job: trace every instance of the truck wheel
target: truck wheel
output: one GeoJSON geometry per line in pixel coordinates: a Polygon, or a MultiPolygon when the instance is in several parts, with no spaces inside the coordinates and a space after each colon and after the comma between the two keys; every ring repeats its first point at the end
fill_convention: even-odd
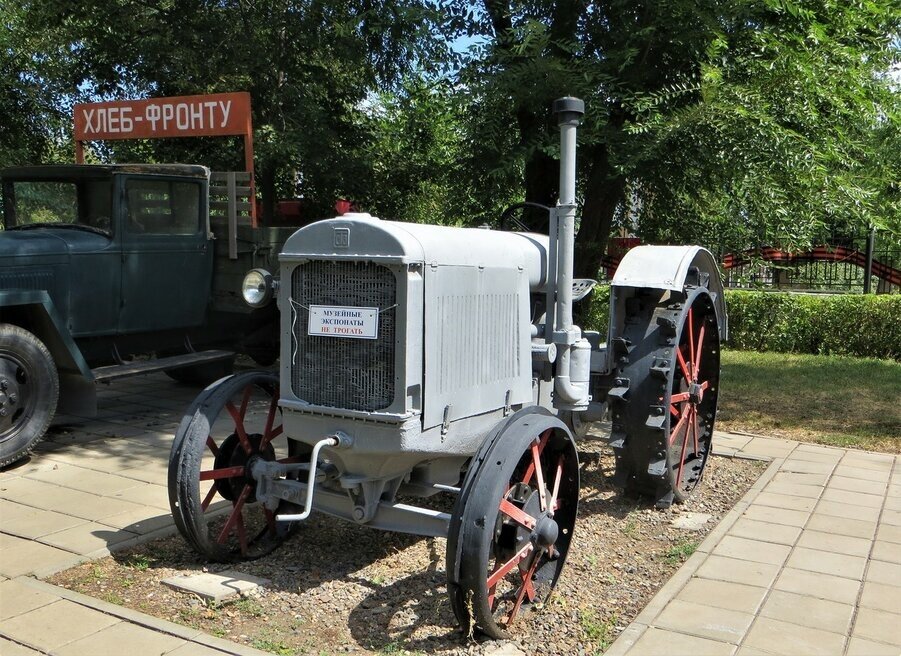
{"type": "Polygon", "coordinates": [[[275,513],[258,502],[255,495],[256,481],[247,473],[255,460],[297,461],[302,444],[283,436],[278,398],[278,376],[268,372],[250,371],[226,378],[204,390],[188,409],[175,435],[169,460],[168,485],[171,512],[178,530],[194,549],[211,560],[225,562],[253,559],[271,553],[288,535],[294,524],[276,522],[275,513]]]}
{"type": "Polygon", "coordinates": [[[17,326],[9,324],[0,324],[0,468],[26,456],[44,436],[56,411],[59,393],[59,379],[52,357],[45,345],[31,333],[17,326]]]}
{"type": "Polygon", "coordinates": [[[613,444],[617,452],[617,477],[627,490],[654,497],[659,507],[686,500],[700,482],[710,453],[717,403],[720,367],[719,329],[713,298],[705,287],[696,287],[662,297],[660,290],[644,290],[626,303],[627,315],[622,336],[628,352],[621,354],[617,370],[617,394],[611,394],[611,413],[613,425],[613,444]]]}
{"type": "Polygon", "coordinates": [[[479,631],[493,638],[508,638],[508,630],[523,609],[530,607],[539,608],[548,599],[562,570],[570,544],[577,512],[579,479],[577,452],[572,436],[564,424],[547,412],[531,410],[514,416],[489,438],[471,464],[452,516],[447,548],[448,591],[454,612],[465,633],[479,631]]]}
{"type": "Polygon", "coordinates": [[[165,370],[166,374],[175,381],[190,385],[204,387],[220,379],[233,374],[235,357],[232,358],[204,364],[181,367],[174,369],[165,370]]]}

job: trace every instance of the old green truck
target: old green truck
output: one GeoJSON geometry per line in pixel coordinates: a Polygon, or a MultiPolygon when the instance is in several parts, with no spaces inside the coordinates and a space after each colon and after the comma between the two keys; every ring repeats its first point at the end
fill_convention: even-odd
{"type": "Polygon", "coordinates": [[[254,268],[274,270],[280,246],[296,228],[253,226],[250,219],[249,174],[212,174],[206,167],[187,165],[44,165],[0,170],[3,228],[0,232],[0,468],[25,456],[45,434],[57,412],[86,416],[96,412],[96,382],[161,370],[184,382],[205,383],[230,373],[236,354],[245,353],[264,365],[277,358],[277,310],[273,304],[253,310],[240,295],[243,277],[254,268]]]}

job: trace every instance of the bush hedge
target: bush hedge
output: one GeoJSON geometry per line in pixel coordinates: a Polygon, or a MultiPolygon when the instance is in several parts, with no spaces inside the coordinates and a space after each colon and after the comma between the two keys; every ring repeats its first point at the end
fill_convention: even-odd
{"type": "MultiPolygon", "coordinates": [[[[848,355],[901,360],[901,295],[821,295],[778,292],[759,292],[727,289],[726,298],[730,335],[729,346],[745,350],[848,355]]],[[[594,291],[585,321],[586,326],[605,334],[609,299],[609,288],[599,288],[594,291]]]]}

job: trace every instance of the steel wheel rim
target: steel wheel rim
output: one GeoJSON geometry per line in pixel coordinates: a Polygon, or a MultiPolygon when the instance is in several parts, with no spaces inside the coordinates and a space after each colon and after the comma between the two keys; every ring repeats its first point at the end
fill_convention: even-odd
{"type": "Polygon", "coordinates": [[[34,375],[31,367],[11,353],[3,352],[0,356],[0,409],[5,410],[6,414],[0,416],[0,443],[15,437],[33,414],[36,406],[36,396],[32,391],[32,381],[34,375]]]}
{"type": "Polygon", "coordinates": [[[256,484],[249,472],[257,458],[267,460],[296,461],[291,455],[292,443],[284,438],[277,386],[257,378],[246,381],[210,412],[209,430],[202,444],[193,444],[201,450],[191,462],[189,477],[193,488],[183,512],[188,514],[188,524],[193,527],[193,542],[200,551],[214,559],[254,559],[270,553],[287,535],[290,525],[275,521],[276,511],[267,508],[256,500],[256,484]]]}
{"type": "Polygon", "coordinates": [[[668,417],[666,455],[667,472],[673,491],[677,498],[683,499],[700,483],[710,451],[718,390],[719,370],[719,337],[715,311],[709,294],[700,294],[694,297],[685,314],[673,352],[673,374],[663,404],[668,417]]]}
{"type": "MultiPolygon", "coordinates": [[[[574,450],[551,451],[547,446],[554,429],[549,429],[532,442],[522,455],[498,503],[494,528],[487,550],[489,566],[483,581],[489,611],[496,625],[495,631],[483,626],[490,633],[504,634],[529,606],[545,602],[550,595],[565,562],[572,536],[578,497],[577,488],[573,499],[572,481],[577,479],[578,465],[574,450]]],[[[564,447],[571,443],[567,440],[560,440],[564,447]]]]}

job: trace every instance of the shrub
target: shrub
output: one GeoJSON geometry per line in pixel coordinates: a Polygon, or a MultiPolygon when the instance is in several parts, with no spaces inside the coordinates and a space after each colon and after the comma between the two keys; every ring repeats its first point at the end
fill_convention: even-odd
{"type": "MultiPolygon", "coordinates": [[[[727,289],[726,297],[731,347],[745,350],[848,355],[901,360],[901,295],[820,295],[779,292],[757,292],[727,289]]],[[[584,325],[605,335],[609,308],[609,287],[595,289],[584,315],[584,325]]]]}

